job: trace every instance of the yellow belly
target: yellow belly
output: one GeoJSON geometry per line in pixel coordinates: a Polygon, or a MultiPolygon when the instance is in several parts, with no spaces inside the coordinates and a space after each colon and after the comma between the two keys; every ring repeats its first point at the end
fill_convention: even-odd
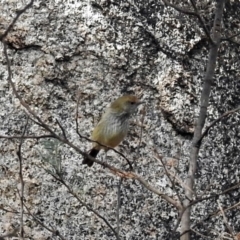
{"type": "MultiPolygon", "coordinates": [[[[111,128],[113,129],[112,131],[110,127],[109,129],[108,127],[108,131],[103,131],[104,128],[103,128],[102,124],[100,124],[96,126],[92,134],[92,140],[96,141],[105,146],[113,148],[120,144],[120,143],[124,138],[126,135],[127,131],[126,130],[128,129],[116,128],[111,128]]],[[[103,149],[107,150],[107,148],[100,145],[96,143],[93,143],[93,147],[99,149],[103,149]]]]}

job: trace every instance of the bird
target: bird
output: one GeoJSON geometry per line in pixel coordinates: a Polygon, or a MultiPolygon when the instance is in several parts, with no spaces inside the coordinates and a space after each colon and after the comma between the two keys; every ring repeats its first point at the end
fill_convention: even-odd
{"type": "MultiPolygon", "coordinates": [[[[129,121],[131,116],[136,112],[139,105],[143,103],[143,102],[139,100],[136,96],[132,95],[123,95],[111,103],[109,107],[107,107],[105,111],[100,120],[94,129],[91,136],[91,140],[93,141],[91,150],[89,151],[89,155],[95,158],[101,149],[107,151],[111,148],[114,148],[120,144],[127,134],[129,127],[129,121]]],[[[90,168],[94,162],[90,159],[88,157],[84,157],[82,164],[87,164],[90,168]]]]}

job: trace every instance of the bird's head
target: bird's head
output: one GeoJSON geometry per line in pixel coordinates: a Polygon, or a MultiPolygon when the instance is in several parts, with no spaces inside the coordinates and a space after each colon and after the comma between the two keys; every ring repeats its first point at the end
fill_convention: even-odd
{"type": "Polygon", "coordinates": [[[124,95],[115,100],[110,106],[111,111],[121,114],[125,114],[125,113],[130,115],[136,112],[138,106],[143,103],[137,97],[133,95],[124,95]]]}

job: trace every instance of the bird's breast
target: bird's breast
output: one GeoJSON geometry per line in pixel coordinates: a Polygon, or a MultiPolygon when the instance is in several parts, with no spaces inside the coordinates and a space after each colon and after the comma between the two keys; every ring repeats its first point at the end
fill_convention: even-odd
{"type": "Polygon", "coordinates": [[[124,118],[121,116],[114,116],[114,115],[107,118],[103,117],[93,132],[92,139],[106,146],[114,148],[115,147],[120,144],[121,141],[123,140],[127,133],[129,125],[128,120],[128,118],[124,118]]]}

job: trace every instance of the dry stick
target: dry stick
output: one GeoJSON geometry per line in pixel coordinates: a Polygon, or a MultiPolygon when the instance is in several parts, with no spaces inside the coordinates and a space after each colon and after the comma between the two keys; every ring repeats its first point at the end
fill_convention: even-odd
{"type": "Polygon", "coordinates": [[[105,162],[100,161],[96,159],[82,151],[72,143],[66,140],[67,141],[62,141],[72,148],[82,155],[87,157],[94,162],[95,162],[107,168],[114,174],[123,178],[130,179],[134,179],[138,181],[146,188],[150,191],[156,194],[161,197],[174,206],[178,209],[182,210],[182,206],[178,203],[179,202],[172,199],[172,198],[166,195],[162,192],[155,188],[151,185],[146,182],[142,177],[138,175],[133,172],[127,172],[120,169],[114,167],[110,165],[105,162]]]}
{"type": "Polygon", "coordinates": [[[237,45],[240,46],[240,42],[238,42],[232,39],[229,39],[228,41],[237,45]]]}
{"type": "Polygon", "coordinates": [[[4,39],[13,27],[16,22],[21,15],[29,8],[31,7],[34,1],[35,0],[31,0],[30,3],[25,6],[22,10],[18,10],[17,13],[16,17],[14,18],[12,22],[8,27],[4,33],[0,36],[0,41],[3,41],[4,39]]]}
{"type": "Polygon", "coordinates": [[[201,236],[202,238],[206,240],[207,239],[208,239],[212,240],[213,239],[209,237],[205,235],[204,235],[193,229],[190,230],[195,233],[196,233],[196,234],[201,236]]]}
{"type": "MultiPolygon", "coordinates": [[[[26,215],[28,215],[32,217],[34,221],[36,221],[38,223],[44,228],[51,232],[55,235],[59,236],[62,240],[65,240],[65,238],[61,236],[61,235],[58,230],[52,230],[48,227],[45,225],[32,214],[29,209],[23,201],[24,208],[25,207],[27,210],[28,211],[23,213],[26,215]]],[[[18,232],[19,228],[16,228],[13,233],[5,234],[7,235],[0,236],[0,240],[4,240],[3,238],[7,237],[16,236],[17,238],[17,235],[12,235],[17,232],[18,232]],[[2,236],[2,239],[1,238],[2,236]]],[[[8,213],[11,212],[9,213],[19,214],[20,212],[15,210],[13,211],[8,210],[0,206],[0,209],[8,213]]],[[[20,194],[19,192],[18,190],[18,194],[20,194]]]]}
{"type": "Polygon", "coordinates": [[[220,40],[224,41],[228,41],[235,37],[240,35],[240,33],[236,33],[238,34],[235,34],[227,38],[223,38],[220,40]]]}
{"type": "Polygon", "coordinates": [[[61,130],[63,134],[63,136],[66,140],[67,138],[65,130],[58,119],[57,118],[57,123],[61,130]]]}
{"type": "Polygon", "coordinates": [[[49,227],[42,222],[36,217],[32,214],[30,210],[26,205],[24,202],[24,207],[25,207],[28,213],[28,215],[30,215],[33,219],[36,222],[44,228],[48,230],[50,232],[56,236],[57,236],[62,240],[66,240],[66,238],[65,238],[60,234],[58,230],[49,228],[49,227]]]}
{"type": "MultiPolygon", "coordinates": [[[[21,152],[23,142],[23,138],[21,138],[19,146],[17,151],[17,155],[19,160],[19,173],[20,183],[21,187],[19,195],[20,197],[20,209],[21,207],[20,215],[20,235],[22,239],[24,236],[23,220],[23,216],[24,208],[23,210],[24,196],[24,188],[23,171],[22,173],[23,168],[22,165],[23,167],[22,150],[21,152]]],[[[24,136],[26,132],[29,118],[27,116],[27,120],[23,131],[22,136],[24,136]]]]}
{"type": "Polygon", "coordinates": [[[159,155],[156,148],[154,148],[154,151],[156,158],[160,160],[162,164],[166,174],[172,185],[173,189],[176,193],[179,201],[181,205],[182,206],[183,206],[182,201],[182,200],[177,189],[176,188],[175,183],[172,179],[162,159],[162,156],[159,155]]]}
{"type": "Polygon", "coordinates": [[[210,43],[213,44],[214,44],[214,41],[213,41],[209,32],[204,22],[204,21],[201,16],[198,12],[197,8],[196,7],[195,2],[194,2],[191,0],[192,6],[193,4],[194,11],[191,11],[187,9],[182,8],[176,5],[171,3],[167,0],[163,0],[164,3],[168,6],[173,8],[177,11],[188,15],[194,16],[198,18],[200,23],[202,26],[205,33],[208,38],[210,43]]]}
{"type": "Polygon", "coordinates": [[[119,214],[120,216],[121,199],[121,188],[122,180],[124,179],[120,178],[118,186],[117,202],[117,213],[116,211],[117,219],[117,231],[118,237],[120,237],[119,233],[120,229],[120,219],[119,214]]]}
{"type": "Polygon", "coordinates": [[[142,112],[141,110],[142,115],[141,113],[142,116],[141,121],[141,127],[142,125],[139,138],[139,140],[137,152],[139,156],[140,154],[140,146],[142,141],[143,131],[143,127],[144,119],[146,115],[146,106],[144,106],[142,112]]]}
{"type": "Polygon", "coordinates": [[[224,212],[219,200],[217,200],[219,208],[222,214],[224,222],[225,222],[225,224],[227,227],[230,233],[233,238],[234,239],[235,239],[232,227],[230,226],[224,212]]]}
{"type": "Polygon", "coordinates": [[[238,107],[234,109],[226,112],[220,116],[220,117],[215,120],[207,127],[206,128],[199,140],[197,144],[200,145],[202,141],[202,140],[208,133],[211,128],[217,123],[223,119],[221,118],[227,117],[231,114],[232,114],[240,110],[240,107],[238,107]]]}
{"type": "MultiPolygon", "coordinates": [[[[237,184],[227,189],[220,193],[218,193],[208,197],[197,199],[189,204],[189,206],[185,207],[183,211],[184,211],[189,207],[190,207],[195,204],[205,200],[208,200],[212,198],[220,196],[229,192],[237,188],[239,188],[240,184],[240,183],[237,184]]],[[[215,216],[221,211],[219,210],[217,211],[215,211],[209,214],[208,215],[208,216],[204,218],[200,221],[199,222],[194,224],[191,229],[196,226],[204,222],[211,217],[215,216]]],[[[240,203],[238,203],[226,209],[224,209],[225,211],[230,210],[233,208],[237,207],[240,203]]],[[[184,235],[185,233],[190,232],[190,229],[182,233],[181,234],[180,236],[184,235]]]]}
{"type": "Polygon", "coordinates": [[[18,135],[14,136],[10,136],[0,135],[0,140],[1,138],[8,139],[36,139],[49,138],[53,138],[55,137],[51,134],[47,135],[38,135],[40,136],[28,135],[23,136],[19,135],[21,136],[18,135]]]}
{"type": "Polygon", "coordinates": [[[197,7],[196,6],[195,0],[190,0],[196,14],[197,12],[197,15],[196,15],[199,21],[202,26],[204,31],[208,38],[211,44],[215,44],[214,43],[212,39],[208,29],[207,30],[206,24],[205,24],[203,19],[198,11],[197,7]]]}
{"type": "MultiPolygon", "coordinates": [[[[199,140],[201,137],[202,130],[205,123],[207,112],[207,108],[209,104],[209,98],[215,69],[216,65],[217,58],[217,54],[220,43],[221,24],[224,4],[224,0],[219,0],[216,4],[214,24],[212,31],[213,32],[212,37],[214,44],[211,44],[207,68],[206,73],[204,80],[203,88],[200,101],[200,106],[201,106],[199,115],[193,138],[190,156],[188,176],[186,180],[186,185],[189,187],[185,189],[186,200],[184,201],[184,205],[187,206],[189,205],[189,199],[192,199],[192,191],[189,191],[188,188],[193,189],[195,180],[195,175],[197,168],[197,162],[199,151],[200,146],[198,144],[199,140]]],[[[190,218],[191,212],[190,207],[184,212],[182,217],[181,226],[181,232],[185,232],[190,229],[190,218]]],[[[189,240],[190,236],[189,232],[181,237],[181,240],[189,240]]]]}
{"type": "Polygon", "coordinates": [[[108,221],[95,210],[88,205],[79,198],[78,196],[70,187],[64,180],[61,175],[58,174],[58,176],[55,175],[48,171],[47,171],[52,177],[64,185],[72,196],[73,196],[77,199],[79,203],[87,208],[87,210],[92,212],[105,222],[106,224],[112,231],[116,237],[116,239],[120,240],[120,239],[116,231],[115,230],[108,221]]]}

